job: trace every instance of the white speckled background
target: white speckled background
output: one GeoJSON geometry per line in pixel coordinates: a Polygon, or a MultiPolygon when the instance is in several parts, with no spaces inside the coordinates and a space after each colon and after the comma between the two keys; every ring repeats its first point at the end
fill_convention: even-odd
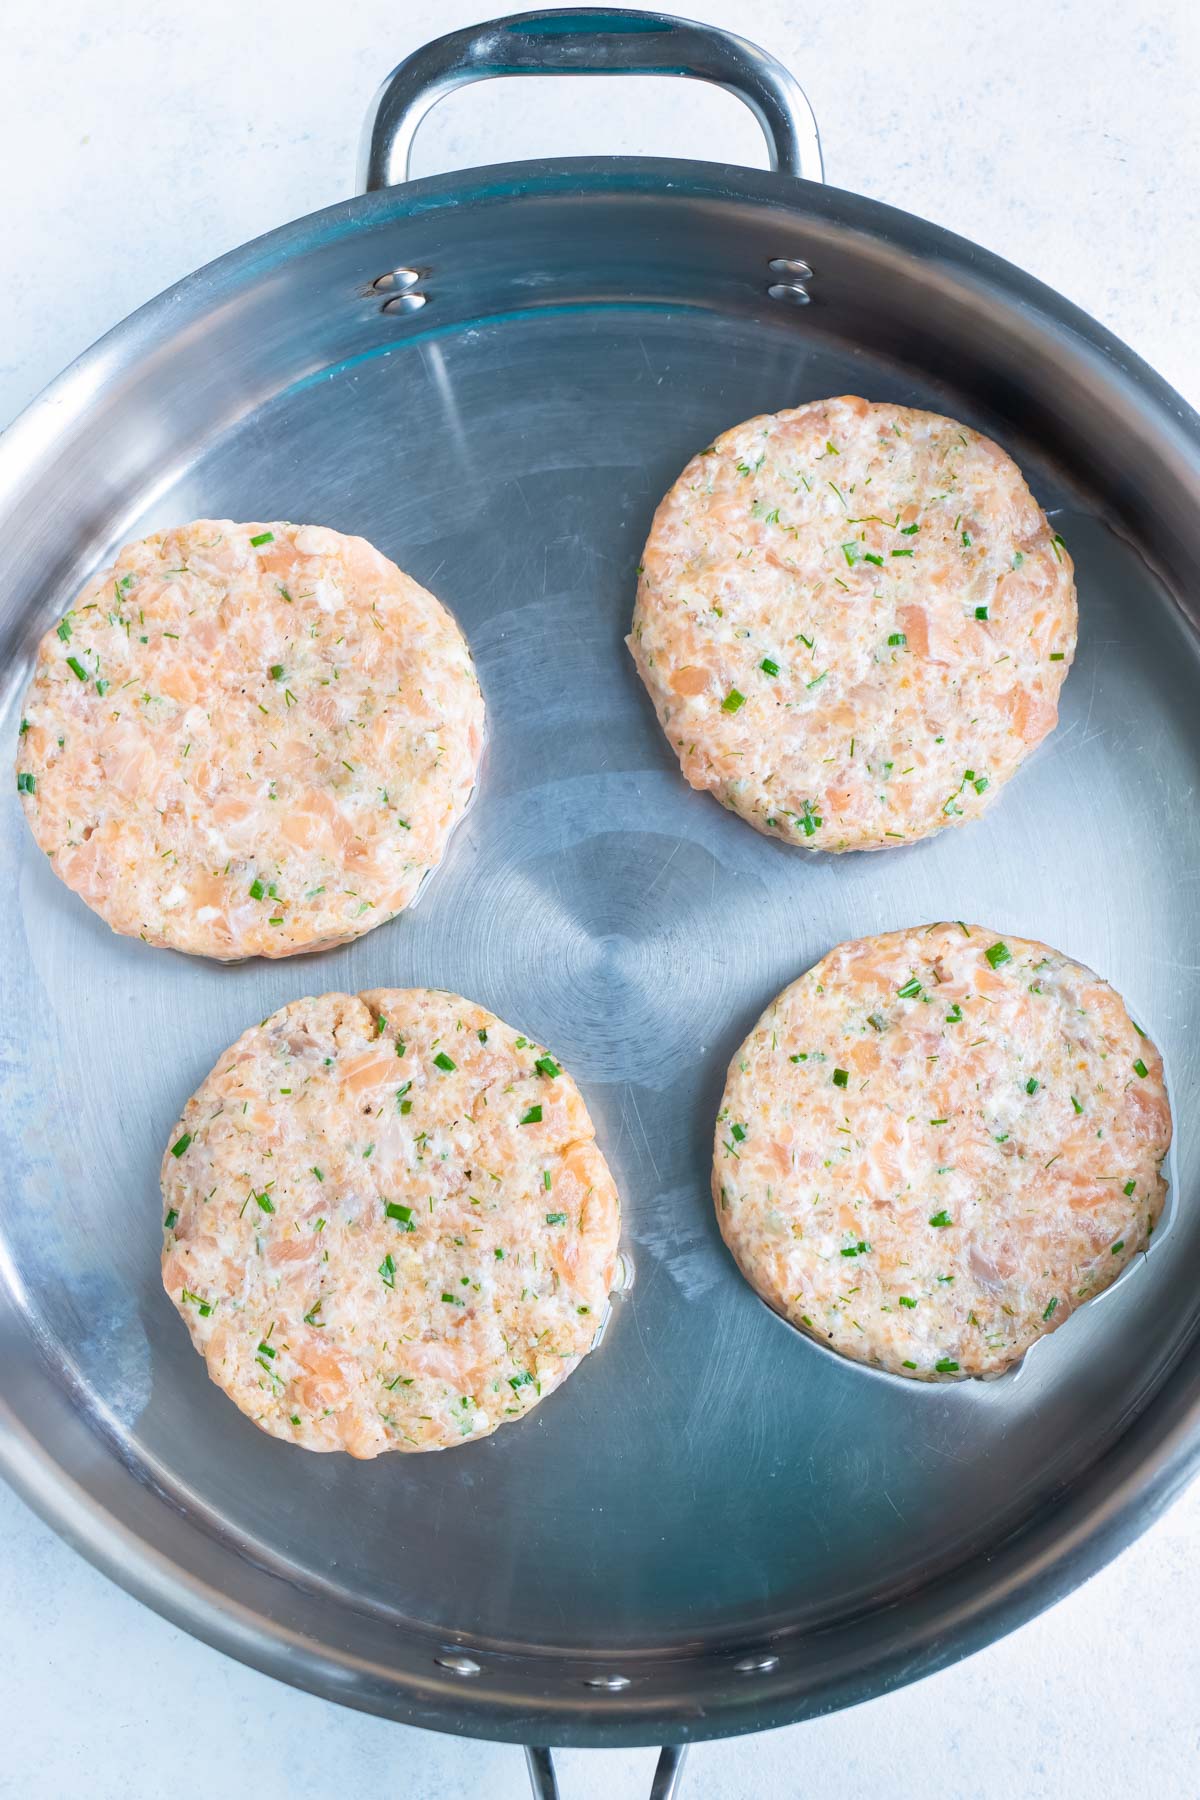
{"type": "MultiPolygon", "coordinates": [[[[929,216],[1021,264],[1098,316],[1200,406],[1200,104],[1200,9],[1190,0],[1154,6],[1111,0],[859,0],[853,8],[778,0],[691,0],[692,15],[735,26],[785,59],[805,84],[821,125],[830,180],[929,216]]],[[[165,285],[231,246],[349,192],[362,111],[386,70],[423,40],[488,13],[455,0],[206,0],[205,5],[9,0],[3,33],[0,418],[7,419],[90,340],[165,285]]],[[[686,1800],[858,1799],[1023,1800],[1116,1794],[1194,1800],[1200,1789],[1200,1484],[1111,1568],[1040,1620],[966,1663],[870,1706],[764,1737],[696,1748],[684,1784],[686,1800]]],[[[274,1800],[325,1800],[330,1793],[410,1800],[525,1800],[528,1791],[519,1750],[398,1728],[293,1692],[191,1641],[93,1573],[0,1485],[0,1797],[150,1800],[181,1788],[274,1800]]],[[[668,83],[554,83],[491,85],[452,98],[422,130],[418,173],[524,155],[635,151],[763,161],[755,125],[729,96],[668,83]]],[[[564,1800],[646,1800],[652,1752],[565,1752],[560,1758],[564,1800]]]]}

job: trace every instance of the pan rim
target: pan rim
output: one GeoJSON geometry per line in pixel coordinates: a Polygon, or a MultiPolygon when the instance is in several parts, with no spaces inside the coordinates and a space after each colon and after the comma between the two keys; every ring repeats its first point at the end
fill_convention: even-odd
{"type": "MultiPolygon", "coordinates": [[[[964,1562],[918,1593],[828,1627],[812,1639],[851,1638],[851,1653],[820,1668],[787,1665],[752,1682],[724,1672],[743,1646],[730,1646],[730,1660],[706,1650],[695,1668],[718,1666],[716,1689],[686,1706],[578,1687],[574,1706],[543,1693],[541,1706],[482,1684],[472,1692],[458,1675],[430,1665],[427,1678],[367,1675],[361,1657],[297,1638],[277,1618],[269,1622],[237,1600],[234,1581],[221,1589],[188,1572],[86,1488],[46,1444],[32,1437],[0,1395],[0,1473],[53,1528],[107,1575],[165,1617],[241,1661],[327,1698],[429,1728],[518,1741],[601,1746],[713,1737],[777,1726],[861,1701],[946,1666],[1024,1622],[1069,1592],[1135,1539],[1178,1493],[1200,1465],[1200,1353],[1195,1332],[1123,1433],[1073,1484],[1058,1512],[1046,1507],[995,1549],[982,1583],[977,1561],[964,1562]],[[929,1616],[905,1641],[903,1625],[869,1658],[851,1663],[853,1635],[864,1619],[912,1608],[927,1599],[929,1616]]],[[[1099,355],[1113,384],[1137,388],[1159,431],[1173,435],[1200,464],[1200,417],[1145,362],[1087,314],[1014,265],[937,226],[879,201],[765,172],[663,159],[583,158],[506,164],[427,178],[398,189],[342,201],[236,248],[154,297],[85,351],[35,399],[0,439],[0,506],[18,495],[26,468],[39,466],[57,438],[83,417],[100,382],[139,361],[250,278],[347,235],[440,210],[580,192],[685,202],[699,198],[757,202],[905,245],[916,230],[949,271],[996,288],[1009,303],[1029,309],[1099,355]]],[[[39,1373],[75,1411],[81,1411],[47,1356],[39,1373]]],[[[546,1661],[531,1652],[520,1661],[526,1671],[546,1661]]]]}

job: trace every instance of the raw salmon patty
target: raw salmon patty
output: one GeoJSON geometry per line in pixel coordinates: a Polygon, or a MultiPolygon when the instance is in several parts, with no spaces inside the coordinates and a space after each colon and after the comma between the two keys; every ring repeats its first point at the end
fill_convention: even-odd
{"type": "Polygon", "coordinates": [[[446,609],[363,539],[308,525],[216,522],[196,522],[126,546],[113,566],[92,579],[62,621],[43,638],[25,705],[17,763],[18,785],[33,834],[60,877],[117,932],[219,959],[284,956],[353,939],[406,907],[442,853],[474,787],[483,739],[483,703],[467,645],[446,609]]]}
{"type": "Polygon", "coordinates": [[[764,832],[807,848],[837,851],[895,846],[977,817],[1056,722],[1058,693],[1075,651],[1077,618],[1072,563],[1012,460],[990,440],[947,417],[847,396],[753,419],[726,432],[690,463],[657,509],[643,561],[629,647],[686,778],[764,832]]]}
{"type": "Polygon", "coordinates": [[[163,1156],[164,1283],[216,1382],[261,1429],[311,1450],[344,1450],[359,1458],[456,1446],[527,1412],[569,1376],[605,1323],[620,1234],[618,1197],[578,1088],[549,1054],[480,1007],[444,991],[386,990],[299,1000],[242,1034],[187,1104],[163,1156]]]}
{"type": "Polygon", "coordinates": [[[1160,1056],[1110,986],[1086,968],[1039,943],[960,924],[938,924],[842,944],[786,989],[761,1018],[731,1064],[717,1127],[713,1187],[721,1230],[743,1273],[767,1303],[804,1332],[855,1359],[925,1381],[999,1373],[1111,1282],[1147,1243],[1164,1204],[1171,1118],[1160,1056]]]}

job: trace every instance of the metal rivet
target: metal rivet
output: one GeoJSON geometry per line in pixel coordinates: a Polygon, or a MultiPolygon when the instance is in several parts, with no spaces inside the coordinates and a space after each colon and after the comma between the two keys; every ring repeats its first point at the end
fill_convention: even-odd
{"type": "Polygon", "coordinates": [[[466,1677],[477,1676],[481,1671],[480,1665],[467,1655],[450,1655],[443,1657],[438,1657],[434,1659],[437,1665],[461,1676],[466,1677]]]}
{"type": "Polygon", "coordinates": [[[804,286],[798,283],[779,283],[770,285],[767,291],[770,298],[784,301],[796,305],[805,305],[809,303],[811,298],[804,286]]]}
{"type": "Polygon", "coordinates": [[[804,280],[812,277],[813,271],[810,265],[804,260],[797,258],[779,258],[770,259],[768,266],[773,273],[795,277],[804,280]]]}
{"type": "Polygon", "coordinates": [[[421,293],[411,292],[398,295],[385,302],[381,310],[386,314],[415,312],[426,304],[427,296],[421,293]]]}
{"type": "Polygon", "coordinates": [[[416,286],[422,278],[419,271],[406,268],[397,268],[382,275],[374,281],[372,285],[375,291],[406,291],[416,286]]]}
{"type": "Polygon", "coordinates": [[[779,1666],[779,1656],[772,1654],[746,1656],[735,1664],[735,1669],[739,1672],[748,1674],[755,1673],[766,1673],[771,1672],[779,1666]]]}
{"type": "Polygon", "coordinates": [[[587,1679],[583,1684],[589,1687],[614,1692],[622,1691],[631,1685],[630,1678],[620,1675],[606,1675],[587,1679]]]}

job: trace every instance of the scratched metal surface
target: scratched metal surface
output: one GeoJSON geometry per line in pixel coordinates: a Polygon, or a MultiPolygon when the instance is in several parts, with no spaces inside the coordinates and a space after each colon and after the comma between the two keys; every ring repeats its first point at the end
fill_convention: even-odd
{"type": "Polygon", "coordinates": [[[576,1742],[702,1734],[799,1716],[922,1672],[1034,1609],[1130,1534],[1191,1462],[1196,1373],[1181,1357],[1197,1323],[1196,1091],[1200,980],[1192,903],[1200,866],[1197,638],[1169,590],[1195,532],[1196,437],[1178,404],[1030,282],[902,214],[766,176],[602,163],[420,183],[286,229],[156,303],[70,375],[1,448],[5,741],[12,745],[32,644],[86,573],[127,536],[202,514],[313,520],[366,535],[453,608],[470,638],[489,710],[490,741],[477,800],[416,909],[351,946],[316,958],[219,968],[116,938],[53,878],[10,800],[4,808],[2,1145],[7,1178],[0,1207],[0,1458],[33,1501],[120,1580],[226,1648],[332,1696],[428,1724],[576,1742]],[[161,1146],[183,1100],[247,1023],[306,993],[408,983],[456,988],[547,1043],[580,1080],[624,1199],[625,1248],[636,1275],[598,1352],[535,1414],[476,1446],[367,1464],[301,1454],[256,1432],[210,1384],[159,1284],[161,1146]],[[1150,1256],[1002,1381],[931,1389],[876,1376],[816,1348],[759,1305],[721,1247],[708,1194],[711,1124],[730,1054],[774,992],[839,940],[945,916],[1045,939],[1109,976],[1165,1049],[1179,1130],[1169,1219],[1150,1256]],[[696,447],[744,416],[845,390],[953,412],[1011,445],[1077,560],[1082,632],[1057,731],[980,824],[910,849],[831,860],[770,842],[683,784],[622,645],[653,505],[696,447]],[[423,314],[385,317],[368,283],[397,261],[431,271],[423,314]],[[813,306],[783,309],[764,298],[768,254],[813,260],[813,306]],[[435,1661],[455,1647],[482,1669],[460,1677],[435,1661]],[[748,1650],[778,1656],[777,1667],[737,1673],[748,1650]],[[582,1685],[616,1671],[624,1691],[582,1685]]]}

